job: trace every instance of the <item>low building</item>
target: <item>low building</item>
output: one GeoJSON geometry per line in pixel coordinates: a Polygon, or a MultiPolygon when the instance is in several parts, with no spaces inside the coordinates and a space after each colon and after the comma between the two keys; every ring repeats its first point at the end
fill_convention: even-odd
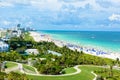
{"type": "Polygon", "coordinates": [[[37,49],[29,49],[25,50],[25,53],[28,55],[32,55],[32,54],[36,55],[40,53],[39,52],[37,49]]]}
{"type": "Polygon", "coordinates": [[[9,45],[6,43],[2,41],[0,41],[0,52],[5,52],[9,50],[9,45]]]}
{"type": "Polygon", "coordinates": [[[59,53],[54,51],[48,50],[48,53],[51,54],[59,56],[61,56],[63,55],[59,53]]]}
{"type": "Polygon", "coordinates": [[[2,41],[9,41],[11,39],[8,37],[4,37],[6,38],[1,38],[2,41]]]}

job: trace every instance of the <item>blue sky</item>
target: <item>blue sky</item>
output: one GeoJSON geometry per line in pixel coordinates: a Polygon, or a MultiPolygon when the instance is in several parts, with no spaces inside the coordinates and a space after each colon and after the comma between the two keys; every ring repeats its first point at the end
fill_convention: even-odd
{"type": "Polygon", "coordinates": [[[42,30],[96,30],[115,31],[120,31],[120,0],[0,0],[0,27],[9,28],[7,27],[12,27],[17,26],[15,25],[19,23],[23,26],[21,27],[31,27],[42,30]]]}

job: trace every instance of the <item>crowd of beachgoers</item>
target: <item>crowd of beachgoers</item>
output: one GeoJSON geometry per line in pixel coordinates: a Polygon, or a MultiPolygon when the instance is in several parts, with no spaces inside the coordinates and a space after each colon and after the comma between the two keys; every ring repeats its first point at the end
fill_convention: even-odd
{"type": "Polygon", "coordinates": [[[66,46],[70,49],[72,50],[83,51],[84,53],[93,55],[102,57],[107,58],[115,59],[119,58],[120,60],[120,53],[116,53],[108,51],[106,51],[94,48],[90,47],[85,47],[78,45],[70,43],[67,43],[67,42],[55,39],[54,39],[49,35],[37,32],[32,32],[34,31],[30,32],[30,37],[31,35],[36,42],[43,41],[54,42],[57,46],[61,47],[66,46]]]}

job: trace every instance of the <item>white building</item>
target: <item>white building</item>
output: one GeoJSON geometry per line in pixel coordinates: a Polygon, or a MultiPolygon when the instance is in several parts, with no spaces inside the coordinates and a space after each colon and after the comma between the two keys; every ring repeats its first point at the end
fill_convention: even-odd
{"type": "Polygon", "coordinates": [[[0,52],[4,52],[9,50],[9,45],[2,41],[0,41],[0,52]]]}
{"type": "Polygon", "coordinates": [[[61,56],[63,55],[59,53],[54,51],[48,50],[48,53],[51,54],[59,56],[61,56]]]}
{"type": "Polygon", "coordinates": [[[11,37],[20,37],[20,36],[22,33],[21,28],[19,27],[15,27],[11,29],[11,37]]]}
{"type": "Polygon", "coordinates": [[[39,52],[37,49],[28,49],[24,52],[29,55],[30,54],[31,55],[32,54],[36,55],[40,53],[39,52]]]}
{"type": "Polygon", "coordinates": [[[14,37],[20,37],[21,33],[22,34],[21,30],[13,30],[11,34],[13,38],[14,37]]]}

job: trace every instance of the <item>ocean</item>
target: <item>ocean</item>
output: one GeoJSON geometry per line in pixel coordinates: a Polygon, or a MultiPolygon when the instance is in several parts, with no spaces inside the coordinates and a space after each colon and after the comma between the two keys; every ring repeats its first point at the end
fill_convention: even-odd
{"type": "Polygon", "coordinates": [[[120,32],[104,31],[61,31],[49,30],[49,31],[47,30],[45,31],[39,31],[37,32],[42,32],[42,33],[51,35],[52,38],[58,40],[62,40],[62,41],[71,43],[81,46],[89,48],[93,48],[109,52],[120,53],[120,32]]]}

